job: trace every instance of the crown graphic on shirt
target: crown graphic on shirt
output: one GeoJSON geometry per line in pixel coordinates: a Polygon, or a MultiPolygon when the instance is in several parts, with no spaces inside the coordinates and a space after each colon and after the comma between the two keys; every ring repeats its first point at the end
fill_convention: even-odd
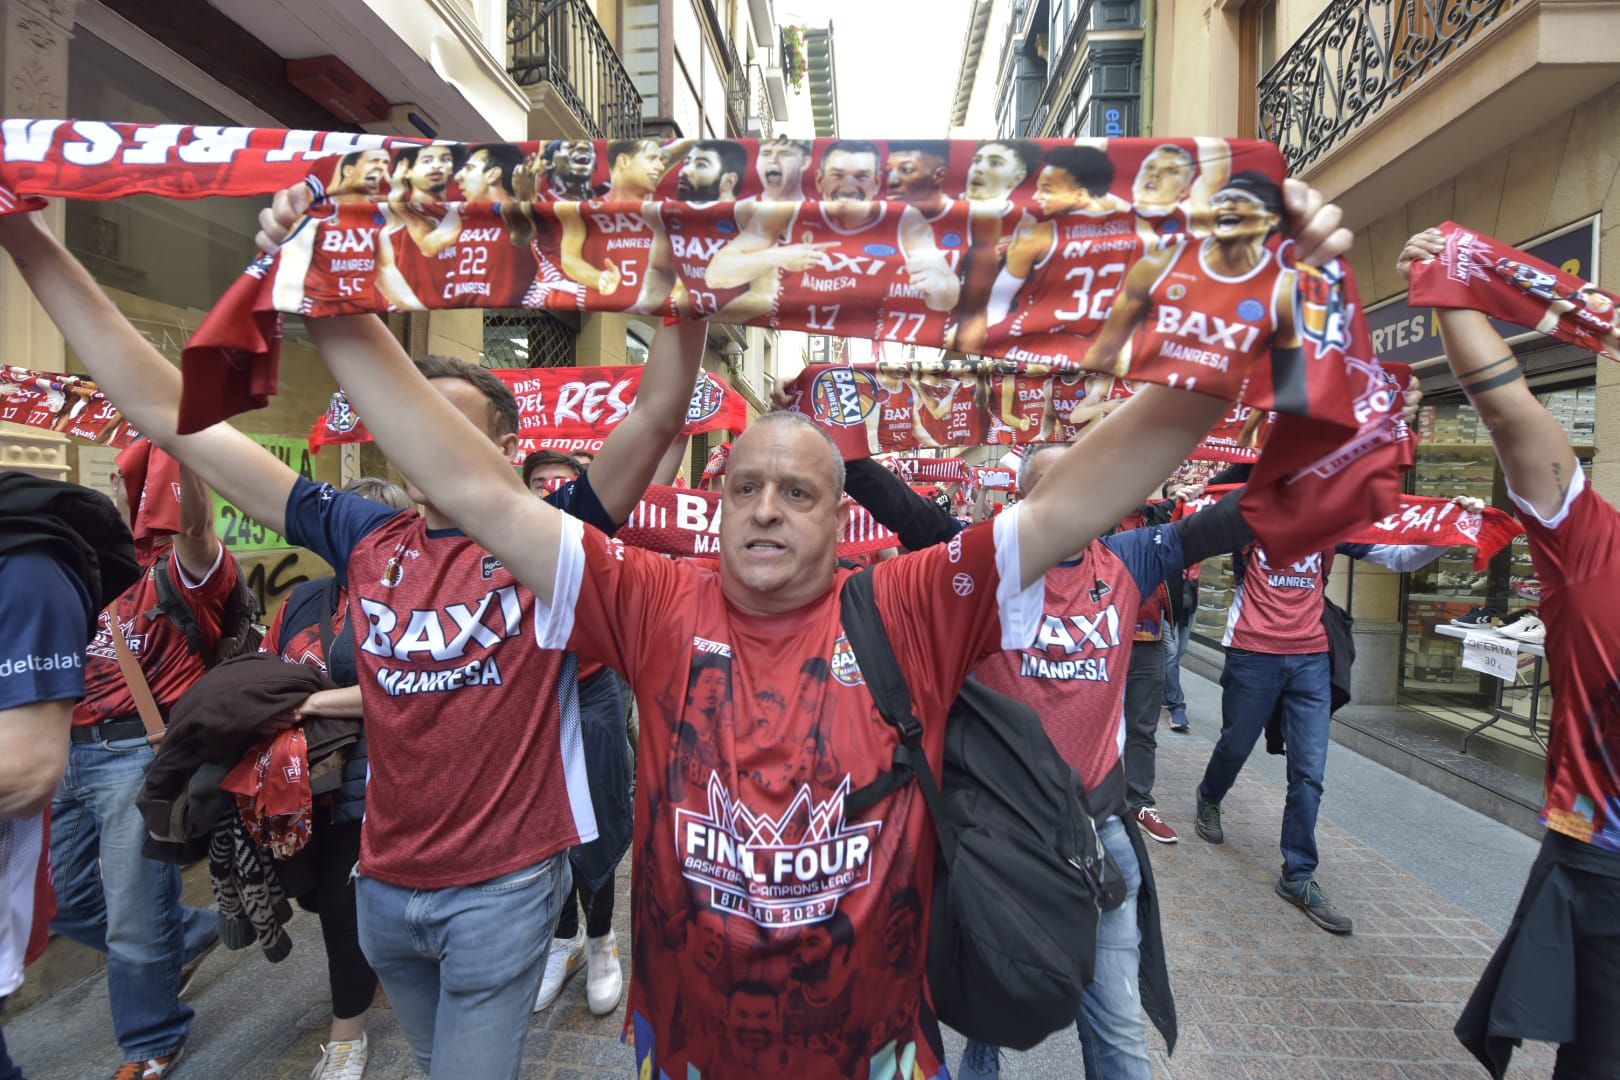
{"type": "Polygon", "coordinates": [[[749,846],[775,846],[798,843],[812,843],[830,840],[842,834],[844,818],[843,801],[851,787],[848,775],[826,801],[813,801],[808,786],[801,787],[792,801],[779,817],[755,813],[739,800],[733,801],[717,773],[712,771],[707,791],[709,799],[709,813],[712,821],[726,823],[743,844],[749,846]]]}

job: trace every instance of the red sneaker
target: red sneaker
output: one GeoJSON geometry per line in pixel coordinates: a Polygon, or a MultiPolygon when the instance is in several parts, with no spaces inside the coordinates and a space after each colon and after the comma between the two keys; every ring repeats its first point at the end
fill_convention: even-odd
{"type": "Polygon", "coordinates": [[[1161,816],[1154,806],[1142,806],[1135,813],[1135,817],[1144,834],[1157,842],[1169,844],[1178,842],[1179,838],[1177,833],[1161,816]]]}

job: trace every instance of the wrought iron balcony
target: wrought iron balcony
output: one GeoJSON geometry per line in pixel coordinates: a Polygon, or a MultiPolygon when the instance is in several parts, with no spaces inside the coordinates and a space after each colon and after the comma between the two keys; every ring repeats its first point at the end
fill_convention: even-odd
{"type": "Polygon", "coordinates": [[[1326,10],[1259,82],[1259,131],[1280,146],[1291,172],[1309,167],[1374,117],[1395,98],[1412,87],[1519,0],[1332,0],[1326,10]]]}
{"type": "Polygon", "coordinates": [[[749,127],[750,77],[748,69],[743,65],[732,43],[728,40],[725,45],[730,70],[727,81],[727,105],[733,133],[740,135],[746,135],[749,127]]]}
{"type": "Polygon", "coordinates": [[[609,39],[585,0],[507,0],[508,71],[519,86],[549,84],[571,108],[594,138],[631,138],[641,133],[642,99],[609,39]]]}

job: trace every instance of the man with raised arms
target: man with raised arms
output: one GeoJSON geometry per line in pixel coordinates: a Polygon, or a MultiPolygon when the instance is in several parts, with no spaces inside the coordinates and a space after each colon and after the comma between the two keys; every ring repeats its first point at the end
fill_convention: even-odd
{"type": "Polygon", "coordinates": [[[935,243],[929,223],[915,207],[905,205],[896,216],[889,205],[877,200],[883,167],[879,148],[871,142],[843,140],[828,145],[816,179],[821,201],[807,205],[761,205],[741,234],[717,253],[710,264],[708,279],[713,288],[740,287],[763,276],[786,273],[777,296],[776,317],[792,327],[830,334],[855,333],[874,338],[884,337],[881,317],[857,326],[838,319],[850,293],[885,299],[897,288],[916,289],[927,311],[945,313],[955,307],[960,285],[935,243]]]}
{"type": "MultiPolygon", "coordinates": [[[[1492,1075],[1503,1076],[1521,1037],[1559,1041],[1554,1077],[1612,1076],[1620,1059],[1620,923],[1620,605],[1620,511],[1596,492],[1559,421],[1538,400],[1518,357],[1479,310],[1436,310],[1449,368],[1486,427],[1505,478],[1508,496],[1525,528],[1534,568],[1542,586],[1540,612],[1546,628],[1545,652],[1553,697],[1541,821],[1547,830],[1511,924],[1453,1030],[1492,1075]]],[[[1446,237],[1433,229],[1412,236],[1398,257],[1397,270],[1409,279],[1415,264],[1444,256],[1446,237]]]]}
{"type": "MultiPolygon", "coordinates": [[[[432,502],[473,535],[536,594],[535,623],[543,647],[567,646],[628,675],[643,713],[638,773],[635,969],[627,1024],[642,1075],[725,1075],[740,1049],[762,1070],[788,1066],[799,1077],[937,1075],[945,1069],[939,1026],[927,1010],[921,942],[902,971],[884,965],[884,898],[905,887],[932,896],[931,823],[914,785],[896,790],[858,821],[838,813],[843,795],[889,767],[897,736],[881,719],[858,671],[840,656],[839,586],[848,575],[833,560],[844,520],[842,462],[826,433],[796,413],[767,413],[736,440],[726,476],[718,564],[706,565],[615,545],[598,531],[535,500],[463,416],[426,386],[401,348],[374,316],[313,321],[310,330],[324,358],[355,401],[380,445],[432,502]],[[680,1046],[668,1025],[684,985],[701,977],[658,925],[644,922],[646,896],[656,893],[676,906],[663,919],[706,904],[731,913],[725,933],[743,954],[764,960],[793,954],[806,930],[844,914],[853,930],[851,966],[862,972],[839,1031],[806,1038],[775,1022],[750,1024],[742,1047],[700,1031],[680,1046]],[[735,697],[752,701],[771,691],[790,703],[785,737],[766,748],[713,731],[697,732],[718,755],[706,778],[672,802],[664,789],[680,728],[708,722],[684,701],[699,657],[726,656],[735,697]],[[768,792],[750,779],[807,750],[812,757],[791,788],[768,792]],[[815,848],[784,850],[771,837],[798,835],[803,822],[823,823],[815,848]],[[839,1036],[860,1050],[849,1069],[822,1048],[839,1036]],[[835,677],[801,681],[796,674],[810,661],[833,666],[835,677]]],[[[917,703],[929,759],[941,760],[946,712],[966,674],[985,656],[1035,640],[1045,571],[1108,529],[1186,456],[1226,408],[1221,402],[1149,386],[1053,464],[1030,498],[951,543],[882,563],[873,571],[877,602],[917,703]]],[[[1315,225],[1301,236],[1301,250],[1321,260],[1346,250],[1350,234],[1315,225]]],[[[802,979],[766,963],[758,1000],[790,1002],[802,979]]],[[[303,194],[293,188],[277,197],[271,240],[295,219],[303,194]]],[[[1295,207],[1315,212],[1321,200],[1298,185],[1295,207]]]]}
{"type": "Polygon", "coordinates": [[[1245,172],[1232,179],[1213,199],[1214,233],[1201,240],[1189,236],[1141,258],[1126,276],[1124,286],[1084,363],[1090,369],[1126,376],[1132,369],[1168,374],[1183,385],[1194,388],[1200,378],[1223,378],[1275,346],[1299,347],[1293,300],[1294,271],[1281,269],[1266,241],[1282,227],[1283,194],[1274,181],[1259,172],[1245,172]]]}
{"type": "MultiPolygon", "coordinates": [[[[0,219],[0,240],[47,311],[126,417],[256,520],[327,559],[349,591],[371,765],[357,889],[361,941],[418,1061],[435,1078],[515,1078],[559,907],[570,883],[565,851],[596,836],[581,750],[574,658],[534,639],[546,622],[502,561],[459,531],[422,490],[411,491],[422,512],[398,510],[303,479],[270,453],[225,423],[185,437],[176,434],[180,373],[132,327],[34,214],[0,219]]],[[[701,325],[659,329],[634,411],[610,434],[594,468],[545,502],[612,530],[634,509],[662,453],[682,427],[702,349],[701,325]]],[[[517,443],[518,409],[511,391],[484,368],[443,357],[425,358],[420,372],[399,352],[414,387],[466,420],[456,437],[479,441],[498,471],[525,493],[510,465],[517,443]]],[[[296,210],[275,220],[281,237],[308,206],[308,189],[300,187],[296,210]]],[[[368,394],[362,408],[411,411],[368,394]]],[[[382,323],[369,315],[362,324],[386,336],[382,323]]]]}

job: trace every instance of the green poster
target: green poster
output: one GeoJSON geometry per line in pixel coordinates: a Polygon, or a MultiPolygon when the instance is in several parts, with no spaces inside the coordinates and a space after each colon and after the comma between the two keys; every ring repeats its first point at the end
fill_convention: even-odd
{"type": "MultiPolygon", "coordinates": [[[[215,527],[219,536],[232,552],[242,553],[289,547],[288,541],[278,533],[248,516],[243,510],[215,493],[215,527]]],[[[251,438],[266,448],[290,468],[307,478],[314,479],[313,460],[305,438],[250,434],[251,438]]]]}

